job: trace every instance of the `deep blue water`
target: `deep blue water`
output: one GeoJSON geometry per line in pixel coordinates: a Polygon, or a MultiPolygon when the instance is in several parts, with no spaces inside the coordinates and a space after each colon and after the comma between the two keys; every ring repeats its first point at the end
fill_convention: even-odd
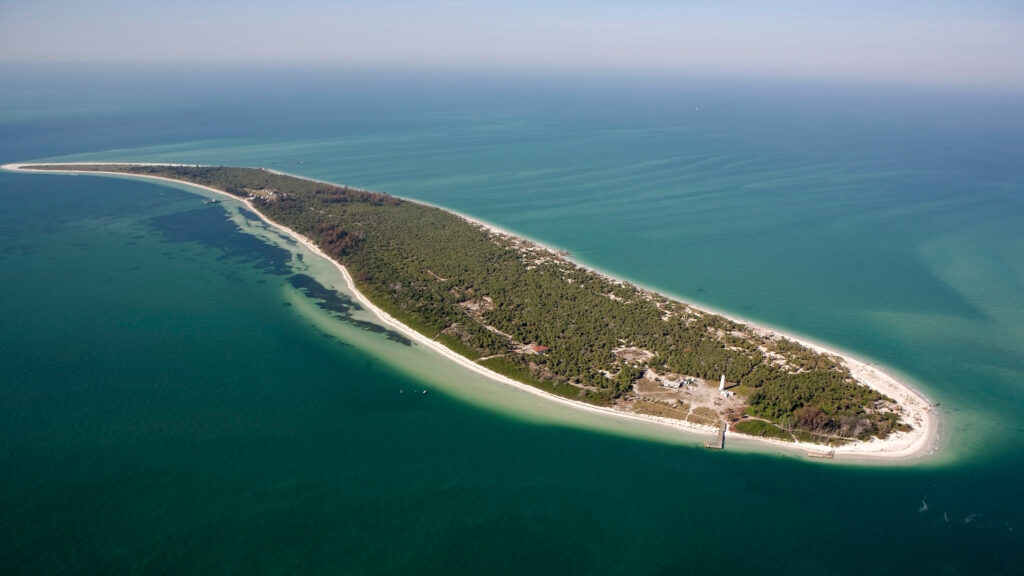
{"type": "Polygon", "coordinates": [[[574,258],[622,278],[852,351],[900,373],[942,406],[945,442],[938,457],[903,468],[853,468],[733,451],[712,455],[691,447],[512,418],[435,388],[438,379],[457,389],[460,379],[409,359],[408,344],[352,315],[347,301],[284,265],[288,251],[241,232],[222,207],[206,208],[185,192],[132,181],[0,173],[0,320],[5,328],[0,339],[0,558],[19,572],[512,572],[662,573],[757,570],[779,573],[1013,573],[1022,543],[1024,340],[1024,109],[1012,95],[866,87],[743,82],[718,78],[499,77],[330,70],[43,69],[4,68],[0,85],[0,160],[125,160],[263,166],[437,203],[572,252],[574,258]],[[320,313],[355,330],[334,334],[288,294],[325,299],[320,313]]]}

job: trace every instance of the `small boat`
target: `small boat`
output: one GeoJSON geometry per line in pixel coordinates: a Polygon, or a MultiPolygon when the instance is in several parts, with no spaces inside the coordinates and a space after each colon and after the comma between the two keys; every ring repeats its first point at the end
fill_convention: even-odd
{"type": "Polygon", "coordinates": [[[213,198],[209,198],[211,199],[203,200],[202,203],[207,205],[216,204],[220,203],[220,200],[213,198]]]}

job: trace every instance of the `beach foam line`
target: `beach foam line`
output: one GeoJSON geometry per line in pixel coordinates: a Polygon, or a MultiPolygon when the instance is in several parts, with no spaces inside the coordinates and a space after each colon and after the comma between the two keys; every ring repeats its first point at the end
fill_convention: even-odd
{"type": "MultiPolygon", "coordinates": [[[[673,419],[625,412],[566,399],[522,383],[484,367],[403,324],[375,305],[357,289],[349,272],[342,264],[331,258],[305,236],[267,217],[248,200],[211,187],[166,177],[97,170],[74,170],[78,165],[199,166],[194,164],[107,162],[36,162],[6,164],[0,167],[5,170],[38,173],[70,173],[107,175],[135,179],[147,179],[182,185],[202,190],[240,202],[267,223],[292,237],[312,252],[333,264],[341,274],[348,288],[359,302],[389,327],[461,366],[492,380],[576,409],[634,421],[652,423],[703,436],[710,433],[717,433],[717,428],[673,419]],[[33,165],[70,166],[70,170],[34,170],[24,167],[33,165]]],[[[880,368],[816,343],[703,307],[687,305],[705,313],[719,315],[763,333],[784,337],[816,351],[841,358],[859,382],[894,399],[904,410],[903,416],[911,421],[912,431],[891,433],[888,438],[848,444],[835,448],[835,457],[845,461],[866,463],[904,461],[934,454],[938,448],[938,425],[932,404],[918,391],[893,377],[880,368]]],[[[754,445],[770,445],[791,453],[826,452],[830,449],[818,444],[784,441],[730,432],[727,436],[754,445]]],[[[459,213],[451,212],[495,234],[518,237],[512,233],[459,213]]],[[[581,266],[616,282],[621,281],[606,274],[581,266]]],[[[543,244],[529,240],[541,248],[556,252],[543,244]]],[[[325,181],[312,181],[335,185],[325,181]]],[[[312,179],[286,174],[297,178],[312,179]]]]}

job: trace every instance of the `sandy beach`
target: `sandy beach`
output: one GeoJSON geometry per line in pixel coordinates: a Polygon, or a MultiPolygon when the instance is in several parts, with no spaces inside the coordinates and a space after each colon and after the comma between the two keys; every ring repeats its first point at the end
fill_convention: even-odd
{"type": "MultiPolygon", "coordinates": [[[[891,433],[888,438],[848,444],[835,448],[835,460],[847,462],[874,462],[905,463],[936,453],[939,440],[939,422],[931,402],[920,393],[877,366],[819,344],[706,308],[691,305],[694,309],[723,316],[763,334],[785,337],[816,351],[841,358],[857,381],[894,399],[903,410],[902,418],[912,426],[911,431],[891,433]]],[[[75,171],[74,165],[176,165],[161,163],[96,162],[56,163],[37,162],[28,164],[5,164],[3,170],[28,172],[97,174],[171,182],[185,185],[240,202],[268,223],[293,237],[313,253],[328,260],[337,268],[356,299],[390,328],[458,364],[495,381],[573,408],[614,417],[653,423],[696,434],[705,439],[716,432],[715,428],[672,419],[628,413],[616,409],[599,407],[555,396],[492,371],[457,353],[401,323],[373,304],[356,287],[346,268],[328,256],[306,237],[266,217],[249,201],[210,187],[164,177],[99,171],[75,171]],[[68,170],[28,170],[25,165],[43,165],[68,166],[68,170]]],[[[817,444],[786,442],[729,432],[727,442],[738,440],[742,444],[758,445],[801,454],[827,452],[827,448],[817,444]]],[[[494,233],[511,236],[515,234],[462,214],[457,215],[494,233]]]]}

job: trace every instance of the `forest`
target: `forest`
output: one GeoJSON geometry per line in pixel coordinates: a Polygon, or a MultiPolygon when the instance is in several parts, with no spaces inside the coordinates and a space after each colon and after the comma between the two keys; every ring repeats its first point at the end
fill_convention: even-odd
{"type": "Polygon", "coordinates": [[[819,354],[787,339],[763,335],[735,322],[574,265],[565,255],[513,236],[498,234],[445,210],[382,194],[300,178],[256,168],[152,165],[100,165],[74,167],[171,178],[209,186],[250,201],[262,214],[304,235],[349,269],[359,290],[381,308],[415,330],[492,369],[561,396],[602,405],[620,404],[635,398],[634,383],[646,374],[684,376],[717,381],[721,374],[746,397],[746,416],[786,430],[836,438],[865,439],[903,428],[892,400],[856,382],[838,358],[819,354]],[[640,359],[621,354],[624,349],[642,351],[640,359]]]}

